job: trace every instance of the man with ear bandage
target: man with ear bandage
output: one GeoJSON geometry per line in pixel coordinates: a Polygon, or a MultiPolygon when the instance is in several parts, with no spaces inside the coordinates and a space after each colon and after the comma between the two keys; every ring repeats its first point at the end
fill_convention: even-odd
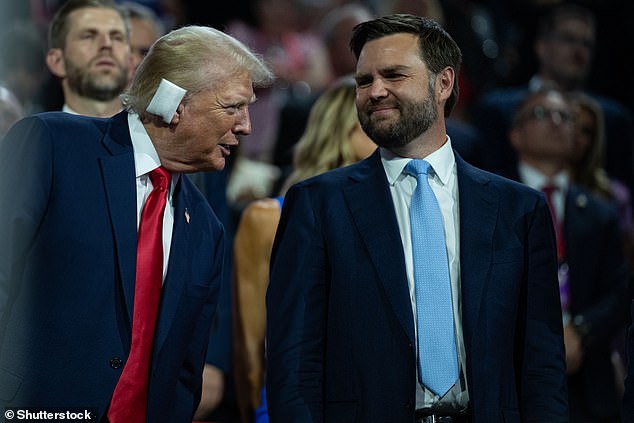
{"type": "Polygon", "coordinates": [[[0,393],[0,404],[9,409],[89,411],[96,422],[190,422],[200,398],[202,370],[223,271],[224,229],[202,194],[193,185],[184,173],[222,170],[232,147],[238,145],[238,137],[251,133],[248,106],[255,100],[254,88],[272,83],[273,76],[269,68],[242,43],[216,29],[190,25],[161,36],[141,64],[123,100],[126,110],[108,119],[79,116],[58,112],[34,115],[16,123],[0,144],[0,393]]]}

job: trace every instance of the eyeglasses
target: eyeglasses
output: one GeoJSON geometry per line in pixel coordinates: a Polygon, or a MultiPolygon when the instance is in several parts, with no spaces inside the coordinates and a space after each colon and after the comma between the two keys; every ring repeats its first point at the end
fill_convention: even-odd
{"type": "Polygon", "coordinates": [[[593,39],[585,37],[579,37],[569,33],[561,32],[556,32],[551,35],[551,39],[558,42],[571,46],[580,46],[590,50],[594,49],[595,45],[595,41],[593,39]]]}
{"type": "Polygon", "coordinates": [[[549,119],[553,123],[557,125],[564,124],[572,124],[575,120],[575,116],[571,113],[565,110],[549,109],[541,105],[537,105],[527,112],[524,119],[529,120],[543,121],[549,119]]]}

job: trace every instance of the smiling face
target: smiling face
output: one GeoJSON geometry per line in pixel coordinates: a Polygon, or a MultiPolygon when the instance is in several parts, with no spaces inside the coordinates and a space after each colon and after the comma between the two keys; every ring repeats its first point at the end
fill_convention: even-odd
{"type": "Polygon", "coordinates": [[[239,143],[238,137],[249,135],[251,131],[251,124],[248,107],[254,100],[254,95],[251,78],[247,71],[234,77],[226,78],[226,82],[216,88],[210,89],[194,94],[183,102],[178,125],[174,129],[176,140],[168,145],[163,145],[164,154],[179,162],[179,171],[188,172],[222,170],[232,147],[236,147],[239,143]]]}
{"type": "Polygon", "coordinates": [[[51,70],[74,92],[85,97],[102,101],[107,101],[113,99],[121,93],[127,84],[130,48],[126,33],[125,23],[117,11],[109,8],[100,8],[88,7],[75,10],[68,15],[68,32],[63,50],[53,48],[51,54],[59,55],[58,66],[51,70]]]}
{"type": "Polygon", "coordinates": [[[407,145],[427,131],[437,122],[439,111],[435,90],[435,78],[430,78],[431,74],[421,58],[417,36],[405,33],[386,36],[367,42],[359,56],[355,78],[358,84],[356,103],[360,122],[365,132],[380,146],[391,149],[397,149],[407,145]]]}

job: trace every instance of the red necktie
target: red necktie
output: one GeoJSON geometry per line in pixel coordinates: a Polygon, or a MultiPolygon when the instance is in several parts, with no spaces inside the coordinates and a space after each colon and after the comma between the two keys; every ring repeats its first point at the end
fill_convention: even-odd
{"type": "Polygon", "coordinates": [[[553,193],[559,189],[556,185],[546,185],[541,188],[545,195],[548,207],[549,207],[556,235],[557,249],[558,257],[560,262],[565,259],[565,247],[563,231],[562,225],[559,222],[556,211],[554,207],[553,200],[553,193]]]}
{"type": "Polygon", "coordinates": [[[149,374],[151,356],[162,283],[163,265],[163,251],[162,236],[163,218],[166,201],[166,193],[172,176],[164,168],[160,167],[150,172],[149,176],[154,188],[148,197],[142,212],[138,237],[136,276],[132,328],[132,340],[130,353],[120,378],[115,388],[108,412],[108,420],[112,423],[146,423],[149,374]]]}

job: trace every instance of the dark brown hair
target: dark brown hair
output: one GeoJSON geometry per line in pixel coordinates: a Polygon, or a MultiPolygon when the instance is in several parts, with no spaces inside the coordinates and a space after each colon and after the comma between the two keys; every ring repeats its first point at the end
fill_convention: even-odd
{"type": "Polygon", "coordinates": [[[392,14],[361,23],[354,27],[350,45],[352,51],[358,59],[362,49],[367,42],[390,35],[402,33],[414,34],[418,36],[421,58],[431,72],[436,75],[446,67],[451,67],[454,71],[456,76],[452,92],[445,105],[444,115],[448,116],[457,102],[459,94],[458,77],[462,60],[462,56],[460,48],[450,35],[435,21],[429,18],[406,14],[392,14]]]}

